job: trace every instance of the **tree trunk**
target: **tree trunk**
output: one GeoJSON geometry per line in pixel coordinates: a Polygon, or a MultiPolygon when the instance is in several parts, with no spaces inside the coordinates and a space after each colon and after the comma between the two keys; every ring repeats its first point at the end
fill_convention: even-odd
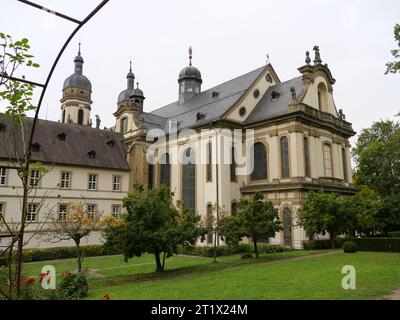
{"type": "Polygon", "coordinates": [[[80,240],[81,239],[75,239],[76,248],[77,256],[77,269],[79,273],[82,271],[81,255],[80,240]]]}
{"type": "Polygon", "coordinates": [[[163,256],[162,267],[163,271],[165,268],[165,261],[166,257],[166,253],[164,250],[163,256]]]}
{"type": "Polygon", "coordinates": [[[258,257],[259,259],[259,256],[257,244],[257,239],[255,238],[253,238],[254,251],[257,259],[258,257]]]}
{"type": "Polygon", "coordinates": [[[161,272],[163,271],[163,267],[161,263],[160,256],[160,255],[159,251],[155,251],[155,255],[156,265],[156,272],[161,272]]]}
{"type": "Polygon", "coordinates": [[[23,176],[22,180],[23,184],[23,197],[21,217],[21,224],[20,229],[18,235],[18,240],[16,258],[16,271],[15,275],[16,293],[16,298],[18,299],[20,295],[20,281],[22,273],[22,259],[23,249],[24,235],[26,223],[28,202],[28,195],[29,187],[28,189],[29,171],[30,157],[26,157],[24,166],[23,171],[23,176]]]}
{"type": "Polygon", "coordinates": [[[334,233],[330,233],[331,248],[331,249],[335,249],[336,248],[335,245],[335,235],[334,233]]]}

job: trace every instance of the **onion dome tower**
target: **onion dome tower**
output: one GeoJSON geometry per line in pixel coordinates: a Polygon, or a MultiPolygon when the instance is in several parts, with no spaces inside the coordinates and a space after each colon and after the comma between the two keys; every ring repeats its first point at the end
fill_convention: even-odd
{"type": "Polygon", "coordinates": [[[83,125],[89,125],[90,119],[90,114],[92,102],[91,98],[92,88],[91,83],[87,77],[83,75],[83,68],[84,60],[81,54],[81,44],[79,43],[78,55],[74,58],[74,73],[64,81],[63,90],[63,95],[61,100],[61,123],[73,123],[83,125]]]}
{"type": "Polygon", "coordinates": [[[202,77],[200,71],[196,67],[192,66],[192,49],[190,46],[189,51],[189,66],[188,66],[181,70],[178,81],[179,85],[179,104],[183,104],[201,92],[202,77]]]}

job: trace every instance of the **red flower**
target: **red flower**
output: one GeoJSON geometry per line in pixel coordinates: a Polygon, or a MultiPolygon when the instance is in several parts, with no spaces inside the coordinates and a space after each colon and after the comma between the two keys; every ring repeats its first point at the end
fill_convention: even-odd
{"type": "Polygon", "coordinates": [[[72,273],[71,272],[67,272],[67,276],[70,277],[72,276],[72,273]]]}
{"type": "Polygon", "coordinates": [[[33,278],[28,278],[27,281],[28,284],[34,283],[35,281],[35,279],[33,278]]]}
{"type": "Polygon", "coordinates": [[[42,273],[39,275],[39,282],[42,282],[44,277],[48,276],[46,275],[48,274],[42,273]]]}
{"type": "Polygon", "coordinates": [[[103,296],[103,300],[110,300],[110,298],[109,294],[106,294],[103,296]]]}

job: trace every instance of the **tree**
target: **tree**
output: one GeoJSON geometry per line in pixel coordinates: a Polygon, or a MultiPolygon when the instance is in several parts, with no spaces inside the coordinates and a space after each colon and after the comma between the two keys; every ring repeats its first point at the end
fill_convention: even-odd
{"type": "MultiPolygon", "coordinates": [[[[8,245],[0,254],[0,256],[7,256],[11,257],[14,250],[15,245],[17,245],[17,252],[15,262],[15,271],[11,271],[13,259],[8,259],[9,266],[10,284],[8,293],[2,293],[9,299],[18,298],[20,291],[20,279],[22,268],[22,250],[25,243],[24,235],[27,222],[28,210],[28,199],[31,188],[29,181],[29,176],[31,161],[31,142],[35,129],[35,125],[25,131],[25,123],[26,113],[30,111],[35,111],[38,115],[38,110],[36,106],[32,104],[32,98],[35,85],[14,80],[13,76],[18,69],[31,67],[36,68],[40,66],[33,61],[33,55],[29,54],[30,47],[28,39],[24,38],[20,40],[14,41],[11,36],[0,32],[0,98],[7,104],[5,115],[20,131],[22,136],[22,154],[17,157],[12,153],[8,162],[12,162],[11,169],[17,170],[22,184],[22,200],[20,221],[17,229],[13,228],[3,219],[3,225],[7,231],[8,245]],[[27,134],[29,138],[25,140],[24,135],[27,134]]],[[[0,133],[4,133],[5,129],[5,125],[0,122],[0,133]]]]}
{"type": "Polygon", "coordinates": [[[156,271],[159,272],[163,271],[165,266],[165,258],[172,255],[178,245],[194,244],[198,238],[206,233],[206,230],[200,226],[200,216],[196,215],[189,209],[184,209],[180,202],[173,203],[173,195],[166,186],[162,185],[145,192],[143,186],[139,184],[135,184],[133,193],[129,194],[124,200],[124,206],[127,210],[127,214],[123,216],[123,220],[118,224],[108,224],[104,231],[104,236],[106,240],[106,245],[116,247],[122,251],[126,260],[135,256],[140,256],[145,252],[154,254],[156,263],[156,271]]]}
{"type": "Polygon", "coordinates": [[[236,243],[244,237],[252,238],[254,248],[254,252],[257,258],[259,257],[258,247],[257,244],[258,240],[275,237],[276,233],[282,230],[281,223],[278,212],[270,201],[265,202],[262,194],[257,192],[253,195],[252,199],[242,199],[238,204],[238,215],[235,217],[230,217],[224,224],[224,228],[222,228],[222,233],[226,238],[228,243],[236,243]]]}
{"type": "Polygon", "coordinates": [[[383,203],[378,194],[373,190],[366,186],[362,186],[360,191],[356,195],[343,198],[341,202],[341,208],[344,212],[344,215],[349,215],[349,222],[348,233],[354,237],[356,232],[363,235],[370,236],[376,232],[378,228],[379,230],[378,217],[379,212],[381,212],[383,203]]]}
{"type": "Polygon", "coordinates": [[[94,211],[88,212],[86,204],[68,204],[65,216],[60,216],[57,214],[52,217],[52,229],[46,231],[46,235],[50,236],[50,241],[55,242],[66,241],[73,240],[76,246],[77,258],[77,269],[79,273],[82,269],[81,257],[82,259],[80,243],[82,239],[90,235],[91,233],[100,229],[102,225],[101,215],[95,208],[94,211]]]}
{"type": "MultiPolygon", "coordinates": [[[[396,73],[400,71],[400,49],[394,49],[391,52],[391,53],[395,59],[393,62],[390,62],[386,64],[387,69],[386,74],[392,73],[396,73]]],[[[398,24],[396,24],[394,28],[394,36],[398,46],[400,48],[400,25],[398,24]]]]}
{"type": "Polygon", "coordinates": [[[366,185],[372,189],[377,191],[381,196],[386,196],[400,193],[400,147],[400,123],[388,120],[386,121],[379,121],[374,123],[371,128],[363,130],[358,139],[354,154],[356,163],[355,180],[358,186],[366,185]]]}
{"type": "Polygon", "coordinates": [[[335,249],[335,237],[347,231],[351,222],[351,213],[341,209],[341,200],[337,194],[321,192],[318,193],[310,192],[305,200],[299,210],[298,219],[299,225],[303,227],[309,237],[313,237],[313,235],[318,234],[326,235],[328,232],[331,242],[332,249],[335,249]]]}

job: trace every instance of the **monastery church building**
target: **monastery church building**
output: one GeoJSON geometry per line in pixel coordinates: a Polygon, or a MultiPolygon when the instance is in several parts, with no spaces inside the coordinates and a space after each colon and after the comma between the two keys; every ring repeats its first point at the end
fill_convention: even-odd
{"type": "MultiPolygon", "coordinates": [[[[136,182],[141,182],[148,189],[165,183],[174,194],[174,198],[204,217],[216,203],[233,215],[237,214],[237,204],[240,199],[250,197],[256,192],[260,192],[278,208],[284,228],[275,238],[265,241],[300,249],[307,235],[296,223],[297,211],[309,191],[322,190],[352,195],[356,190],[352,183],[351,159],[349,138],[355,135],[351,123],[347,122],[342,110],[337,110],[333,97],[334,79],[328,65],[322,62],[319,47],[315,45],[313,62],[307,51],[305,64],[298,69],[299,77],[282,82],[270,63],[203,92],[201,72],[192,65],[192,49],[189,50],[189,65],[179,73],[177,101],[150,112],[145,111],[145,95],[136,82],[131,67],[127,76],[127,88],[119,94],[115,114],[115,127],[101,130],[98,115],[93,123],[91,119],[92,99],[92,84],[83,73],[84,60],[79,52],[74,61],[74,73],[64,81],[61,103],[61,120],[57,122],[40,120],[35,135],[32,158],[52,168],[42,178],[40,172],[31,171],[31,185],[35,187],[37,196],[46,196],[45,203],[30,202],[28,219],[31,232],[49,210],[58,212],[59,218],[63,220],[68,203],[85,203],[89,212],[95,210],[120,216],[123,212],[122,201],[136,182]],[[241,139],[230,139],[229,133],[237,130],[243,133],[241,139]]],[[[7,220],[16,219],[20,214],[20,195],[22,190],[15,170],[9,169],[10,155],[0,142],[0,212],[7,220]]],[[[20,138],[4,116],[0,114],[0,121],[7,129],[0,131],[0,139],[14,137],[16,143],[20,138]]],[[[34,236],[29,247],[46,247],[55,245],[34,236]]],[[[96,234],[86,240],[87,244],[101,242],[100,235],[96,234]]],[[[212,236],[202,244],[213,244],[212,236]]],[[[33,120],[27,118],[27,129],[33,120]]],[[[13,150],[14,155],[22,150],[13,150]]],[[[71,245],[66,242],[57,245],[71,245]]]]}

